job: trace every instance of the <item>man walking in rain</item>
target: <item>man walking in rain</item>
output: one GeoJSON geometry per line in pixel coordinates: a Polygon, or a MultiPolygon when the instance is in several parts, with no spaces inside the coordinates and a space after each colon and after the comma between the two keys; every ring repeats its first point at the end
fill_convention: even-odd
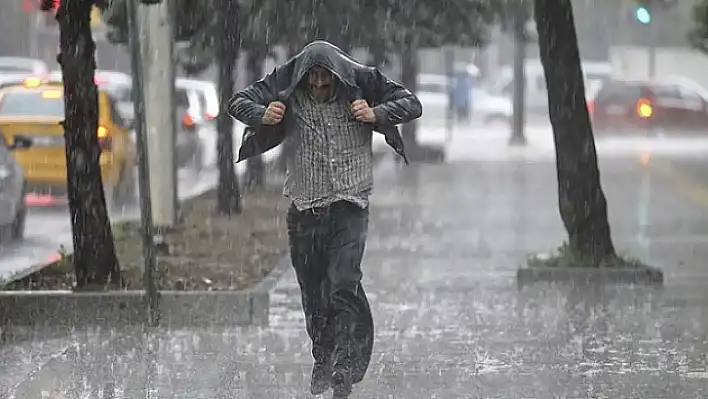
{"type": "Polygon", "coordinates": [[[298,54],[266,76],[234,96],[229,103],[230,114],[248,126],[239,153],[238,161],[260,154],[282,143],[287,166],[284,194],[292,203],[287,212],[287,225],[292,263],[300,286],[307,331],[312,341],[313,368],[310,392],[317,395],[333,389],[333,398],[348,398],[353,386],[364,378],[371,357],[374,333],[371,311],[361,282],[362,276],[361,264],[367,235],[369,197],[373,184],[372,136],[374,131],[384,134],[387,143],[407,161],[397,125],[421,117],[422,107],[416,96],[375,69],[358,63],[337,47],[325,41],[316,41],[309,44],[298,54]]]}

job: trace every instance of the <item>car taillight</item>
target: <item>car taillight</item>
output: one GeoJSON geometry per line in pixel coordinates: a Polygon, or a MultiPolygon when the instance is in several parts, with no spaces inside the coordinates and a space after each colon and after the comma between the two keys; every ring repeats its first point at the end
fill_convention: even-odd
{"type": "Polygon", "coordinates": [[[204,119],[207,120],[213,120],[217,117],[216,116],[208,112],[204,114],[204,119]]]}
{"type": "Polygon", "coordinates": [[[652,104],[650,100],[645,98],[640,98],[636,104],[636,111],[638,116],[645,119],[650,118],[653,114],[653,108],[652,104]]]}
{"type": "Polygon", "coordinates": [[[110,150],[111,148],[111,139],[108,134],[108,130],[104,127],[100,125],[97,131],[97,136],[99,141],[99,145],[102,151],[103,150],[110,150]]]}
{"type": "Polygon", "coordinates": [[[196,132],[196,124],[195,120],[190,114],[186,114],[183,119],[182,122],[182,129],[184,132],[188,132],[192,133],[196,132]]]}
{"type": "Polygon", "coordinates": [[[589,115],[591,116],[594,114],[594,110],[595,106],[594,105],[594,101],[590,100],[588,101],[587,102],[587,107],[589,115]]]}

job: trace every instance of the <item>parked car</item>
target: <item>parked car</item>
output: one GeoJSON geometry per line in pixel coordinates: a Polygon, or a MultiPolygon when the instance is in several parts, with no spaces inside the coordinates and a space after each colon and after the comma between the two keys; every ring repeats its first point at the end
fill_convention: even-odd
{"type": "MultiPolygon", "coordinates": [[[[540,60],[527,60],[525,64],[525,110],[527,115],[532,116],[536,115],[548,117],[548,96],[544,71],[540,60]]],[[[513,67],[508,65],[500,67],[499,71],[491,81],[487,88],[488,93],[494,96],[501,97],[506,97],[511,104],[514,90],[513,67]]],[[[609,62],[585,61],[581,61],[586,86],[600,82],[606,82],[611,79],[612,67],[609,62]]]]}
{"type": "Polygon", "coordinates": [[[705,135],[708,131],[708,92],[694,82],[684,79],[662,79],[641,81],[615,80],[605,83],[597,92],[593,100],[588,103],[594,129],[597,135],[610,134],[626,135],[631,134],[654,135],[660,134],[673,135],[689,135],[696,134],[705,135]]]}
{"type": "Polygon", "coordinates": [[[510,122],[513,114],[513,108],[512,103],[508,97],[491,94],[484,88],[476,88],[473,93],[473,118],[480,120],[486,125],[495,125],[507,127],[510,126],[510,122]]]}
{"type": "Polygon", "coordinates": [[[0,74],[31,74],[37,76],[45,76],[49,74],[49,69],[45,62],[41,60],[25,57],[4,57],[0,57],[0,74]]]}
{"type": "Polygon", "coordinates": [[[0,86],[11,84],[16,84],[24,82],[28,77],[35,76],[28,73],[0,73],[0,86]]]}
{"type": "Polygon", "coordinates": [[[5,136],[0,133],[0,241],[4,242],[15,241],[21,241],[24,237],[25,223],[27,211],[27,207],[25,199],[26,189],[26,182],[23,171],[13,156],[13,152],[20,152],[25,150],[32,145],[31,140],[25,137],[19,136],[14,136],[11,142],[5,141],[5,136]]]}
{"type": "MultiPolygon", "coordinates": [[[[199,136],[198,131],[204,123],[198,116],[200,112],[198,94],[176,84],[175,91],[175,97],[176,115],[178,119],[176,136],[175,140],[176,148],[175,155],[178,167],[189,167],[196,170],[200,170],[202,166],[203,154],[203,146],[199,136]]],[[[132,94],[132,79],[130,75],[115,71],[98,70],[95,74],[96,85],[107,91],[116,101],[116,109],[131,127],[134,119],[134,110],[132,94]]],[[[55,78],[61,75],[60,71],[54,71],[51,76],[55,78]]],[[[135,142],[134,132],[131,128],[131,139],[135,142]]]]}
{"type": "Polygon", "coordinates": [[[423,106],[423,119],[428,120],[443,120],[447,117],[448,113],[449,95],[451,87],[451,81],[446,75],[436,74],[420,74],[418,77],[416,93],[423,106]]]}
{"type": "MultiPolygon", "coordinates": [[[[9,143],[14,143],[16,136],[22,136],[32,141],[32,145],[29,149],[15,153],[16,160],[22,168],[27,180],[27,192],[53,197],[63,197],[66,193],[66,163],[64,130],[60,122],[65,118],[63,87],[62,81],[46,81],[39,78],[28,79],[22,84],[11,84],[0,87],[0,130],[9,143]]],[[[116,110],[115,101],[106,90],[98,88],[98,101],[99,125],[96,133],[102,150],[99,161],[105,190],[109,205],[122,206],[134,200],[134,171],[136,152],[129,135],[130,129],[127,123],[116,110]]]]}
{"type": "Polygon", "coordinates": [[[188,93],[187,97],[190,101],[189,107],[190,113],[195,119],[195,121],[213,121],[219,113],[219,100],[216,85],[211,81],[183,78],[177,78],[175,82],[176,89],[180,90],[184,90],[188,93]]]}

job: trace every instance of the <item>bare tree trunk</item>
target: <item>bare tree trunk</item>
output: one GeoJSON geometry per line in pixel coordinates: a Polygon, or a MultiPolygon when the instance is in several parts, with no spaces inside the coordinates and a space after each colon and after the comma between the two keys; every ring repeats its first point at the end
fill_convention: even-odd
{"type": "Polygon", "coordinates": [[[240,189],[234,163],[233,121],[228,113],[228,103],[234,93],[234,74],[239,52],[238,38],[238,27],[234,27],[238,20],[238,5],[234,2],[227,0],[221,0],[221,9],[217,17],[219,21],[219,47],[217,57],[218,81],[221,109],[217,119],[217,162],[219,173],[217,192],[218,210],[221,215],[230,216],[241,212],[240,189]]]}
{"type": "MultiPolygon", "coordinates": [[[[414,93],[417,91],[417,79],[419,67],[417,53],[417,48],[411,44],[404,45],[404,48],[401,57],[401,83],[409,90],[414,93]]],[[[402,137],[407,150],[416,151],[418,144],[416,138],[416,133],[417,121],[413,121],[402,125],[402,137]]]]}
{"type": "Polygon", "coordinates": [[[569,236],[569,247],[577,256],[596,267],[606,260],[616,258],[616,252],[611,238],[606,199],[601,187],[594,138],[585,99],[585,93],[571,0],[535,0],[534,14],[538,29],[540,54],[544,69],[548,89],[550,118],[556,146],[557,172],[560,214],[569,236]]]}
{"type": "Polygon", "coordinates": [[[77,289],[95,289],[121,285],[120,271],[114,245],[112,231],[107,211],[99,159],[101,153],[97,136],[98,122],[98,92],[93,78],[96,66],[94,56],[95,48],[90,25],[90,15],[93,0],[62,1],[56,17],[60,27],[60,53],[56,59],[61,66],[64,88],[65,114],[64,127],[66,143],[67,181],[68,198],[73,234],[75,272],[77,280],[77,289]]]}
{"type": "MultiPolygon", "coordinates": [[[[251,157],[246,160],[247,168],[247,187],[250,189],[261,186],[265,183],[265,167],[262,154],[257,156],[251,157]]],[[[247,62],[248,83],[252,83],[262,78],[263,66],[265,59],[265,52],[255,48],[254,48],[249,51],[247,62]]]]}
{"type": "Polygon", "coordinates": [[[525,131],[524,133],[526,109],[525,103],[526,97],[526,81],[525,66],[527,38],[526,25],[529,15],[529,3],[523,2],[516,5],[513,17],[513,33],[514,45],[513,68],[513,114],[510,123],[511,130],[510,145],[518,146],[526,144],[525,131]]]}

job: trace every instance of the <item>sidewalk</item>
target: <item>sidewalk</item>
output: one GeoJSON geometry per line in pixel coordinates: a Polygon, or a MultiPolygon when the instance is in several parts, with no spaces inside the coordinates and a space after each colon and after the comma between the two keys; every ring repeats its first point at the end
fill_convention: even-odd
{"type": "MultiPolygon", "coordinates": [[[[544,286],[518,293],[514,279],[516,267],[528,253],[552,249],[565,237],[558,214],[554,164],[550,162],[461,162],[432,166],[413,166],[403,169],[388,163],[381,168],[372,205],[370,233],[364,266],[365,284],[376,320],[377,339],[369,375],[355,390],[352,398],[452,399],[477,398],[703,398],[708,390],[708,375],[706,362],[708,317],[708,249],[704,244],[708,238],[708,213],[681,195],[669,182],[633,160],[605,160],[601,175],[608,199],[616,246],[665,269],[666,287],[663,293],[628,287],[608,288],[596,293],[544,286]]],[[[147,389],[155,389],[155,398],[228,398],[273,399],[307,398],[311,362],[294,275],[290,272],[278,283],[269,328],[222,331],[161,331],[153,338],[159,347],[152,354],[140,331],[84,332],[68,340],[42,343],[55,348],[43,351],[39,344],[0,348],[0,389],[10,397],[41,398],[42,391],[54,392],[57,398],[78,398],[94,389],[114,390],[119,398],[145,398],[147,389]],[[42,355],[28,367],[29,351],[42,355]]]]}

